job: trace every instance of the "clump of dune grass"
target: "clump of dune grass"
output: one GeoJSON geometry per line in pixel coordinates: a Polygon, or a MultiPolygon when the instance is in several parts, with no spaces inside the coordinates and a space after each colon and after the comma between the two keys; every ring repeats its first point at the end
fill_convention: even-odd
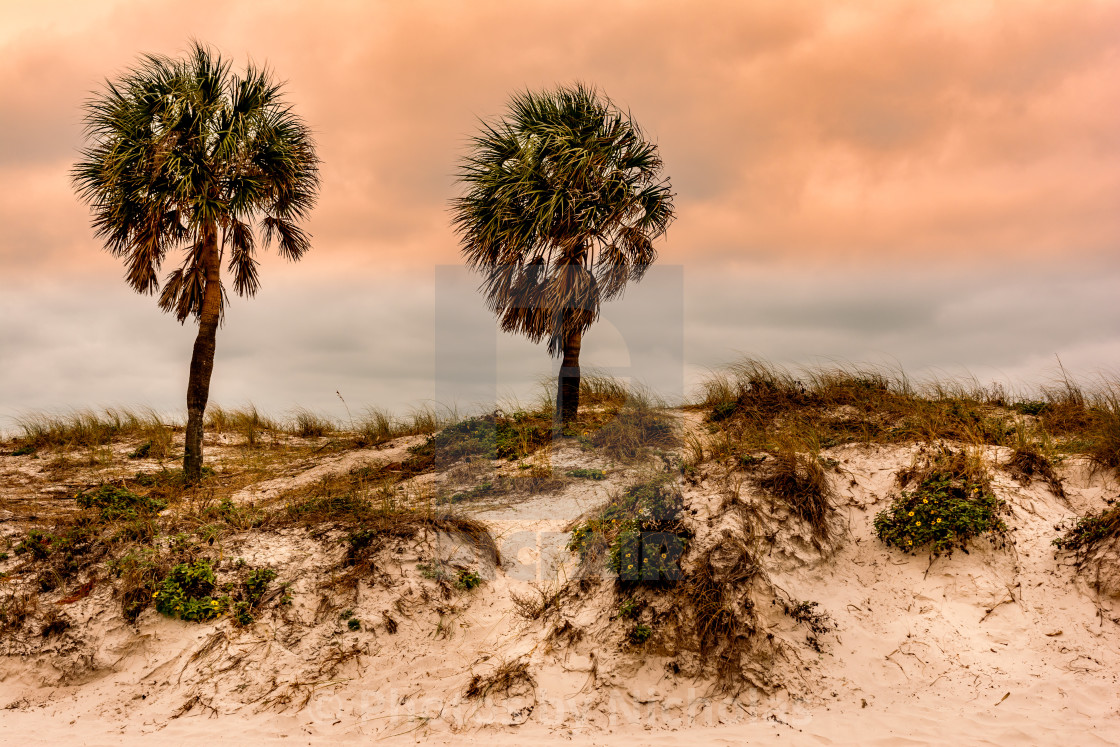
{"type": "Polygon", "coordinates": [[[354,445],[358,448],[376,447],[401,437],[433,434],[455,419],[453,411],[442,414],[434,407],[428,405],[415,408],[405,417],[397,417],[388,412],[375,408],[367,409],[364,414],[352,423],[352,429],[354,433],[354,445]]]}
{"type": "Polygon", "coordinates": [[[525,620],[538,620],[551,611],[559,609],[561,599],[563,595],[563,587],[555,584],[542,584],[534,583],[529,586],[533,591],[525,594],[510,593],[517,614],[525,620]]]}
{"type": "Polygon", "coordinates": [[[324,417],[304,408],[298,408],[295,412],[292,422],[288,429],[289,434],[304,438],[319,438],[335,431],[337,426],[331,419],[324,417]]]}
{"type": "Polygon", "coordinates": [[[25,414],[15,419],[20,432],[15,441],[27,454],[40,449],[90,448],[105,445],[128,438],[146,438],[153,441],[158,452],[166,453],[170,448],[170,436],[175,426],[165,422],[155,410],[148,408],[137,411],[127,408],[107,408],[100,411],[90,409],[78,410],[65,414],[25,414]]]}
{"type": "Polygon", "coordinates": [[[768,472],[759,481],[760,487],[786,504],[791,512],[810,527],[815,541],[819,544],[825,542],[829,536],[829,519],[834,509],[832,503],[833,493],[817,452],[799,452],[793,444],[785,444],[774,453],[768,472]]]}
{"type": "Polygon", "coordinates": [[[472,676],[464,692],[465,697],[472,699],[481,699],[491,696],[503,695],[508,696],[522,690],[534,690],[537,684],[529,671],[528,662],[522,658],[502,662],[493,672],[485,676],[476,674],[472,676]]]}
{"type": "Polygon", "coordinates": [[[1053,540],[1052,544],[1060,550],[1073,553],[1078,567],[1083,566],[1090,556],[1101,546],[1108,543],[1120,546],[1120,505],[1114,504],[1106,508],[1079,518],[1075,524],[1064,531],[1062,535],[1053,540]]]}
{"type": "Polygon", "coordinates": [[[213,405],[207,408],[205,423],[205,427],[214,432],[240,434],[244,439],[244,445],[251,448],[259,445],[261,436],[265,434],[274,435],[282,430],[279,424],[271,418],[259,412],[255,405],[249,404],[241,408],[227,409],[219,405],[213,405]]]}
{"type": "Polygon", "coordinates": [[[1017,437],[1013,452],[1003,466],[1016,479],[1025,485],[1030,485],[1035,478],[1040,478],[1046,482],[1055,496],[1064,499],[1066,495],[1062,481],[1055,469],[1052,444],[1048,435],[1044,432],[1034,439],[1028,432],[1027,425],[1023,422],[1016,432],[1017,437]]]}
{"type": "Polygon", "coordinates": [[[610,416],[601,426],[591,432],[589,439],[592,444],[603,451],[608,457],[626,462],[635,461],[644,457],[654,449],[670,449],[680,444],[680,438],[673,418],[662,403],[658,402],[646,391],[632,387],[628,392],[626,399],[615,403],[617,407],[611,411],[610,416]]]}
{"type": "Polygon", "coordinates": [[[1013,397],[999,386],[983,386],[975,380],[931,380],[916,384],[902,372],[869,366],[835,365],[793,370],[755,359],[746,359],[710,376],[701,388],[701,398],[696,407],[706,411],[706,421],[722,442],[722,457],[774,449],[791,435],[810,436],[822,449],[849,443],[934,443],[949,441],[967,444],[1018,447],[1024,429],[1032,430],[1037,446],[1053,436],[1052,451],[1088,455],[1099,467],[1120,468],[1120,385],[1106,378],[1093,388],[1083,386],[1064,373],[1057,384],[1042,388],[1035,398],[1013,397]]]}
{"type": "Polygon", "coordinates": [[[370,407],[359,420],[354,422],[353,427],[355,435],[355,446],[362,448],[379,445],[387,442],[396,437],[396,431],[395,424],[391,415],[385,411],[370,407]]]}
{"type": "Polygon", "coordinates": [[[580,406],[599,407],[610,406],[619,407],[628,401],[633,395],[634,388],[629,386],[613,377],[598,373],[592,372],[581,376],[580,384],[580,406]]]}

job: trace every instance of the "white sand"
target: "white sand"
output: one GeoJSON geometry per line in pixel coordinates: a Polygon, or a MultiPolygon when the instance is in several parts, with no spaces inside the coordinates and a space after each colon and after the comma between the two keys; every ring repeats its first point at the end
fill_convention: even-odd
{"type": "MultiPolygon", "coordinates": [[[[563,609],[562,616],[584,635],[577,643],[549,641],[552,623],[526,622],[515,615],[510,592],[527,593],[531,580],[553,577],[547,561],[572,559],[555,551],[563,527],[625,477],[616,470],[607,484],[580,480],[559,495],[478,507],[478,515],[494,526],[506,548],[504,568],[494,569],[460,541],[440,536],[434,552],[449,561],[480,568],[488,581],[478,590],[442,595],[436,583],[421,578],[415,564],[433,557],[432,545],[416,540],[378,556],[380,575],[322,609],[319,585],[342,556],[341,545],[309,538],[302,530],[242,536],[231,553],[254,565],[268,564],[293,584],[294,604],[242,630],[225,621],[199,625],[165,619],[149,609],[134,626],[124,623],[107,584],[65,609],[75,625],[61,637],[6,640],[0,670],[0,744],[325,744],[379,741],[509,744],[567,741],[583,744],[1120,744],[1120,599],[1096,592],[1050,545],[1057,523],[1120,493],[1116,480],[1074,463],[1063,468],[1069,499],[1060,501],[1041,480],[1025,487],[998,471],[996,490],[1011,506],[1012,544],[1001,550],[986,545],[933,562],[887,549],[874,535],[872,521],[896,486],[894,472],[910,463],[912,447],[848,447],[827,451],[841,466],[832,479],[840,497],[841,544],[833,555],[823,559],[793,533],[782,534],[765,564],[773,582],[794,600],[815,600],[839,625],[818,654],[805,643],[805,630],[774,608],[759,611],[782,652],[771,668],[778,687],[771,695],[744,693],[734,700],[707,697],[712,683],[669,674],[657,649],[620,646],[610,583],[563,609]],[[519,657],[527,661],[536,684],[481,703],[462,697],[470,676],[519,657]],[[363,631],[350,633],[337,617],[347,607],[363,622],[363,631]],[[386,614],[400,626],[394,635],[387,630],[386,614]]],[[[718,510],[721,476],[712,473],[685,493],[699,523],[728,521],[718,510]]],[[[576,464],[575,451],[553,455],[558,464],[576,464]]],[[[739,500],[752,500],[749,483],[740,489],[739,500]]],[[[274,491],[278,485],[264,485],[250,495],[274,491]]]]}

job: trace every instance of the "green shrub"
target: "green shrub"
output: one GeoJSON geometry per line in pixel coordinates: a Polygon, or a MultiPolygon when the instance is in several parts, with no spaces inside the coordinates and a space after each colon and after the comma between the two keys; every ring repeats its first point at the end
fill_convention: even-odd
{"type": "Polygon", "coordinates": [[[631,485],[624,493],[615,497],[593,517],[574,526],[568,549],[580,553],[581,560],[606,552],[607,566],[625,582],[653,582],[676,580],[680,575],[679,559],[688,540],[678,521],[684,506],[678,487],[665,475],[659,475],[651,479],[631,485]]]}
{"type": "Polygon", "coordinates": [[[277,572],[269,568],[260,568],[250,572],[246,581],[245,586],[249,602],[253,605],[257,604],[266,592],[269,585],[277,576],[277,572]]]}
{"type": "Polygon", "coordinates": [[[51,553],[52,549],[51,545],[55,539],[52,535],[46,534],[38,530],[30,530],[25,539],[15,546],[14,551],[17,555],[30,554],[34,560],[42,560],[48,557],[51,553]]]}
{"type": "Polygon", "coordinates": [[[441,580],[447,576],[442,564],[437,559],[430,562],[422,561],[417,564],[417,568],[423,578],[434,580],[441,580]]]}
{"type": "Polygon", "coordinates": [[[167,503],[159,499],[138,495],[126,489],[109,485],[102,485],[93,493],[83,492],[77,496],[76,501],[81,508],[91,508],[99,510],[101,521],[133,521],[142,516],[148,516],[158,513],[167,507],[167,503]]]}
{"type": "Polygon", "coordinates": [[[1008,528],[999,515],[1007,510],[1005,502],[993,495],[987,476],[974,466],[970,467],[964,454],[943,451],[928,468],[922,471],[913,490],[905,491],[886,509],[877,514],[874,524],[877,535],[885,543],[912,554],[927,546],[933,556],[950,555],[955,548],[967,552],[968,541],[988,533],[1002,539],[1008,528]]]}
{"type": "Polygon", "coordinates": [[[153,443],[150,439],[139,446],[133,451],[128,454],[128,459],[140,459],[147,458],[150,454],[152,449],[153,443]]]}
{"type": "Polygon", "coordinates": [[[359,619],[351,617],[351,618],[347,620],[347,626],[350,631],[361,631],[361,623],[359,619]]]}
{"type": "Polygon", "coordinates": [[[430,437],[426,442],[410,449],[416,457],[429,458],[434,465],[446,465],[463,458],[478,457],[493,459],[519,459],[531,454],[549,442],[552,437],[552,420],[540,414],[518,411],[508,415],[497,413],[469,418],[449,426],[430,437]]]}
{"type": "Polygon", "coordinates": [[[476,571],[463,569],[459,571],[456,579],[455,586],[462,590],[469,591],[474,589],[481,585],[482,581],[481,577],[476,571]]]}
{"type": "Polygon", "coordinates": [[[255,619],[252,612],[252,605],[247,601],[242,600],[237,602],[233,606],[232,612],[233,618],[237,624],[244,627],[253,623],[255,619]]]}
{"type": "Polygon", "coordinates": [[[217,597],[211,596],[216,589],[216,577],[209,561],[204,559],[199,559],[191,563],[183,563],[175,566],[163,581],[154,595],[156,608],[161,614],[172,617],[177,617],[186,621],[204,621],[218,618],[229,609],[231,600],[228,595],[217,597]]]}
{"type": "Polygon", "coordinates": [[[1044,414],[1048,408],[1048,403],[1040,400],[1030,400],[1028,401],[1021,401],[1014,404],[1013,409],[1022,414],[1033,416],[1038,416],[1044,414]]]}
{"type": "Polygon", "coordinates": [[[1120,505],[1115,505],[1101,511],[1080,518],[1073,527],[1069,529],[1061,536],[1053,540],[1052,544],[1061,550],[1076,552],[1079,561],[1083,561],[1086,555],[1102,542],[1110,538],[1120,537],[1120,505]]]}
{"type": "Polygon", "coordinates": [[[651,627],[645,624],[637,623],[631,630],[629,634],[630,641],[636,644],[641,644],[647,641],[652,635],[653,631],[651,627]]]}
{"type": "Polygon", "coordinates": [[[626,599],[621,604],[619,608],[619,617],[626,619],[632,619],[636,617],[640,611],[640,605],[633,599],[626,599]]]}
{"type": "Polygon", "coordinates": [[[605,475],[604,470],[583,468],[576,468],[567,472],[567,475],[571,477],[589,479],[598,481],[605,479],[605,475]]]}

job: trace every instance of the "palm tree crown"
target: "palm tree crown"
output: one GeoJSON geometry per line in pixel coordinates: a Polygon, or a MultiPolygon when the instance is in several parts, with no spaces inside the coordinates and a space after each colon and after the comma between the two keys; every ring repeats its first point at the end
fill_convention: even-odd
{"type": "Polygon", "coordinates": [[[550,355],[559,356],[570,338],[581,334],[598,318],[601,302],[621,296],[628,280],[639,281],[657,255],[651,241],[664,234],[674,216],[670,183],[659,175],[662,167],[656,144],[649,142],[634,121],[593,88],[579,84],[543,93],[526,92],[513,96],[506,118],[482,124],[482,133],[471,141],[470,151],[461,164],[460,180],[467,187],[464,195],[453,202],[453,219],[468,266],[483,273],[482,289],[503,330],[524,334],[535,343],[547,339],[550,355]]]}
{"type": "Polygon", "coordinates": [[[309,130],[281,99],[280,88],[266,69],[250,64],[243,76],[231,73],[228,61],[196,42],[186,59],[178,60],[147,54],[140,65],[86,104],[86,136],[89,143],[71,174],[79,196],[91,205],[96,233],[111,253],[125,259],[127,283],[139,293],[155,293],[161,285],[157,275],[169,251],[185,247],[183,262],[165,278],[158,305],[182,322],[189,316],[201,317],[206,280],[206,244],[213,236],[219,263],[226,249],[235,292],[252,297],[259,287],[254,220],[266,246],[276,237],[280,254],[295,261],[309,248],[309,237],[298,225],[313,206],[318,190],[318,162],[309,130]]]}

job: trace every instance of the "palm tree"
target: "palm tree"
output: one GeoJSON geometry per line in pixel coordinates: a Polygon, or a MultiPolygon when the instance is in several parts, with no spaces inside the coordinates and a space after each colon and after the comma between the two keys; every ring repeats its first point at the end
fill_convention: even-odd
{"type": "Polygon", "coordinates": [[[504,331],[522,333],[535,343],[547,339],[549,355],[562,358],[557,387],[556,414],[559,425],[571,424],[578,412],[580,378],[579,357],[582,335],[599,316],[601,303],[621,296],[628,280],[639,281],[656,256],[652,241],[664,234],[674,215],[670,183],[659,175],[663,166],[655,144],[647,140],[636,123],[594,88],[579,84],[542,93],[525,92],[513,96],[504,119],[483,123],[481,134],[472,139],[469,153],[462,159],[459,179],[466,187],[464,195],[453,201],[453,222],[468,266],[484,275],[481,288],[504,331]]]}
{"type": "Polygon", "coordinates": [[[71,173],[79,198],[91,206],[95,232],[109,252],[125,261],[127,283],[140,294],[159,294],[158,307],[174,314],[180,323],[193,316],[198,324],[187,389],[188,416],[184,460],[185,480],[195,483],[201,476],[203,423],[215,353],[216,331],[223,318],[226,295],[220,274],[224,257],[237,294],[252,297],[260,286],[255,252],[259,235],[266,247],[276,238],[280,255],[297,261],[310,246],[309,235],[298,226],[314,204],[318,190],[318,159],[309,129],[282,99],[279,85],[267,69],[250,64],[243,74],[234,74],[217,53],[196,42],[183,60],[145,54],[140,63],[85,104],[86,146],[71,173]],[[161,285],[157,275],[168,253],[182,248],[182,260],[161,285]]]}

